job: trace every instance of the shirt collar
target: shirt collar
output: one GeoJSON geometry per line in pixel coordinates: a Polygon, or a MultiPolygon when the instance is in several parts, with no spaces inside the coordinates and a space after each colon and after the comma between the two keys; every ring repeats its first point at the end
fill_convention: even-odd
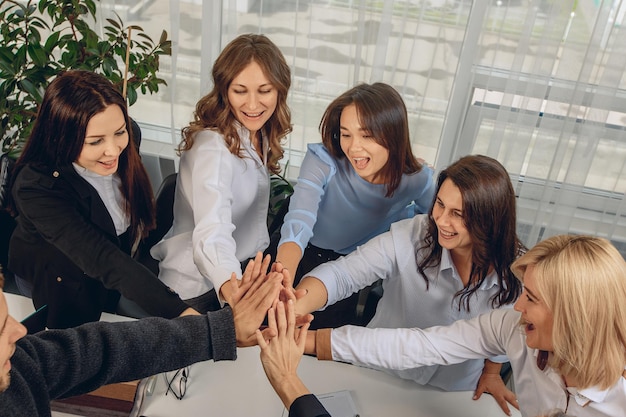
{"type": "Polygon", "coordinates": [[[581,407],[585,407],[589,402],[600,403],[604,402],[611,388],[604,390],[598,389],[600,388],[593,386],[595,387],[590,387],[580,390],[574,387],[567,387],[568,392],[570,393],[575,400],[581,407]]]}
{"type": "Polygon", "coordinates": [[[72,163],[72,164],[75,170],[79,175],[83,177],[87,177],[99,179],[99,178],[106,179],[112,179],[114,175],[115,174],[112,174],[104,176],[90,170],[79,165],[75,162],[72,163]]]}
{"type": "MultiPolygon", "coordinates": [[[[452,261],[450,252],[447,248],[442,248],[442,252],[440,264],[440,272],[447,270],[450,270],[450,273],[460,279],[452,261]]],[[[498,278],[496,272],[492,270],[487,276],[478,289],[484,291],[489,290],[498,284],[498,278]]]]}
{"type": "MultiPolygon", "coordinates": [[[[569,394],[572,396],[579,406],[583,407],[587,406],[590,402],[599,403],[603,403],[613,387],[610,387],[604,391],[595,386],[583,389],[579,389],[575,387],[565,387],[569,394]]],[[[562,377],[549,366],[546,366],[542,371],[548,375],[554,376],[562,385],[563,383],[562,377]]],[[[539,349],[534,349],[533,356],[537,358],[539,354],[539,349]]]]}

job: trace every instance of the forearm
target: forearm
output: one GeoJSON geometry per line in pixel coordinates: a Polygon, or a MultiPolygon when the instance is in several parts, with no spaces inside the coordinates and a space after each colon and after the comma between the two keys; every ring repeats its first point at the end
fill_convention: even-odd
{"type": "Polygon", "coordinates": [[[306,295],[299,299],[296,304],[296,313],[301,315],[310,313],[318,310],[327,304],[328,297],[328,293],[326,288],[322,281],[315,277],[307,276],[302,279],[296,289],[299,290],[306,290],[306,295]]]}
{"type": "Polygon", "coordinates": [[[275,261],[281,263],[283,267],[289,271],[294,278],[299,264],[302,257],[302,251],[297,243],[293,242],[285,242],[278,247],[278,249],[275,261]]]}
{"type": "Polygon", "coordinates": [[[276,392],[279,396],[285,407],[288,410],[296,399],[302,396],[311,393],[297,375],[291,375],[283,378],[278,381],[270,381],[276,392]]]}
{"type": "Polygon", "coordinates": [[[89,323],[76,328],[64,330],[52,330],[24,338],[19,344],[40,363],[52,398],[75,395],[90,391],[106,384],[143,378],[150,375],[178,368],[209,359],[220,360],[234,360],[236,356],[236,342],[231,308],[227,308],[204,316],[187,317],[174,320],[152,318],[120,323],[89,323]],[[53,359],[60,357],[72,359],[60,361],[53,359]]]}

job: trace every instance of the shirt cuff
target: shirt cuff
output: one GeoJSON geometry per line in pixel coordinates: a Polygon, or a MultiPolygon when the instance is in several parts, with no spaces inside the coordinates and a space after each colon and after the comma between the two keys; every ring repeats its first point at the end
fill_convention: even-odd
{"type": "Polygon", "coordinates": [[[331,335],[332,329],[321,329],[316,331],[316,336],[315,340],[316,344],[316,353],[318,360],[333,360],[332,356],[331,339],[331,335]]]}

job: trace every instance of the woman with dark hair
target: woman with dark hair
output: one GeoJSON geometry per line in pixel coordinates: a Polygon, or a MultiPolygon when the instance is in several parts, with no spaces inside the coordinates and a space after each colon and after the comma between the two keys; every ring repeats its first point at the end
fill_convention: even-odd
{"type": "Polygon", "coordinates": [[[35,307],[48,306],[47,328],[71,327],[90,321],[98,321],[103,310],[114,310],[121,293],[149,313],[169,318],[193,311],[175,293],[160,282],[157,277],[132,257],[141,241],[154,226],[154,204],[150,183],[135,146],[128,146],[131,139],[130,122],[124,98],[106,78],[94,73],[80,70],[65,72],[52,81],[46,90],[33,130],[15,167],[12,188],[12,204],[17,216],[17,226],[11,238],[9,253],[9,268],[14,272],[21,287],[30,290],[35,307]]]}
{"type": "Polygon", "coordinates": [[[269,175],[280,171],[278,161],[283,155],[281,140],[291,131],[290,112],[286,102],[291,80],[290,69],[278,47],[263,35],[243,34],[231,41],[219,55],[213,66],[213,89],[197,103],[193,122],[183,130],[183,138],[178,150],[181,156],[175,196],[173,225],[167,234],[151,251],[152,256],[159,261],[159,278],[174,289],[191,305],[202,311],[215,310],[227,298],[230,286],[223,286],[234,272],[241,278],[242,268],[241,264],[267,248],[269,241],[267,222],[270,184],[269,175]]]}
{"type": "MultiPolygon", "coordinates": [[[[388,230],[391,223],[428,211],[434,195],[433,171],[416,159],[411,148],[407,112],[403,99],[393,87],[383,83],[357,85],[336,98],[327,108],[320,123],[322,143],[309,145],[299,175],[281,233],[276,260],[294,274],[294,286],[298,283],[302,276],[319,265],[349,253],[375,236],[388,230]]],[[[316,314],[315,326],[335,327],[350,322],[357,301],[356,294],[328,311],[316,314]]]]}
{"type": "MultiPolygon", "coordinates": [[[[521,285],[508,268],[525,249],[516,235],[516,204],[515,195],[508,173],[498,161],[489,157],[477,155],[463,157],[440,173],[437,180],[436,197],[429,213],[392,224],[389,232],[381,234],[343,258],[322,265],[310,272],[296,288],[309,291],[295,304],[298,314],[308,313],[333,304],[381,278],[384,292],[378,304],[376,312],[368,327],[375,328],[426,327],[451,324],[457,320],[476,316],[495,308],[510,307],[521,292],[521,285]]],[[[504,410],[508,411],[506,400],[515,405],[514,396],[504,386],[499,374],[500,364],[475,360],[451,366],[435,366],[390,372],[403,378],[449,390],[476,390],[478,396],[487,390],[492,393],[504,410]]],[[[339,340],[337,349],[362,349],[339,340]]]]}

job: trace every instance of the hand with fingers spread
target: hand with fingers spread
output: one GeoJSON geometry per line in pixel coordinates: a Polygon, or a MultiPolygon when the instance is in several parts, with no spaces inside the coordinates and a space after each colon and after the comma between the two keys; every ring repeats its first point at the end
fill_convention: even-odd
{"type": "MultiPolygon", "coordinates": [[[[229,303],[233,311],[233,316],[238,347],[253,346],[256,342],[255,332],[259,329],[263,322],[268,311],[278,298],[282,285],[282,275],[278,273],[271,273],[267,275],[251,273],[250,277],[244,276],[240,285],[234,274],[231,277],[230,284],[233,291],[231,295],[229,303]]],[[[269,338],[274,336],[274,330],[270,328],[263,330],[264,336],[269,338]]]]}
{"type": "Polygon", "coordinates": [[[261,252],[258,251],[254,259],[249,261],[245,269],[241,280],[237,280],[235,272],[231,274],[231,279],[223,285],[220,291],[225,301],[231,306],[241,299],[251,287],[256,280],[263,280],[268,276],[266,275],[271,257],[268,255],[264,257],[261,252]]]}
{"type": "Polygon", "coordinates": [[[308,327],[308,323],[300,328],[296,328],[296,320],[293,300],[289,299],[286,303],[280,301],[268,312],[268,328],[273,330],[277,334],[273,339],[268,339],[258,330],[256,334],[258,343],[261,349],[261,359],[264,370],[271,384],[288,410],[295,399],[310,393],[297,374],[297,368],[304,351],[304,347],[308,327]]]}

